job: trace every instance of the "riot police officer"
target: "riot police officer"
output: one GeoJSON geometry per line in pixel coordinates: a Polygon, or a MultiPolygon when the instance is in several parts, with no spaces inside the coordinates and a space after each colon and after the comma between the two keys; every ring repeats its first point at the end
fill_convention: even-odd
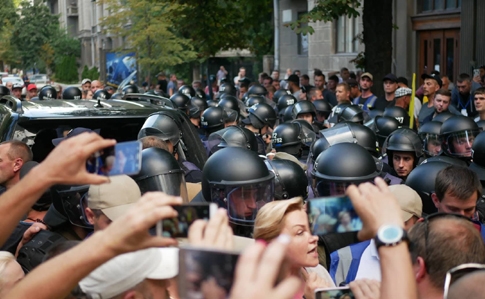
{"type": "Polygon", "coordinates": [[[265,162],[269,170],[275,174],[275,183],[274,200],[283,200],[295,197],[301,197],[304,199],[308,199],[308,183],[305,177],[305,171],[296,163],[288,160],[280,159],[275,159],[271,160],[267,159],[265,162]]]}
{"type": "Polygon", "coordinates": [[[468,162],[471,160],[472,154],[472,147],[476,136],[480,133],[480,129],[473,119],[461,115],[457,115],[447,119],[442,125],[440,132],[442,140],[442,149],[444,154],[451,157],[459,158],[468,162]]]}
{"type": "Polygon", "coordinates": [[[421,126],[418,131],[419,136],[423,143],[423,151],[426,157],[431,157],[440,155],[442,152],[441,146],[442,142],[440,134],[442,123],[434,120],[426,123],[421,126]]]}
{"type": "Polygon", "coordinates": [[[191,100],[191,98],[185,94],[181,93],[182,92],[177,92],[170,97],[170,100],[174,105],[176,107],[180,110],[186,112],[184,113],[188,113],[190,107],[189,107],[191,100]]]}
{"type": "Polygon", "coordinates": [[[258,153],[258,143],[254,134],[254,133],[245,128],[243,128],[236,126],[231,126],[222,134],[221,141],[218,146],[219,148],[234,147],[239,147],[248,149],[258,153]]]}
{"type": "Polygon", "coordinates": [[[258,142],[258,153],[265,155],[266,151],[267,143],[269,143],[271,136],[268,136],[269,130],[273,128],[276,122],[276,113],[273,108],[269,104],[261,103],[250,107],[249,112],[248,118],[244,119],[242,122],[248,130],[252,131],[256,135],[258,142]]]}
{"type": "Polygon", "coordinates": [[[299,159],[302,157],[302,144],[300,135],[301,129],[301,125],[294,123],[282,123],[276,127],[273,131],[271,139],[272,147],[278,152],[285,152],[299,159]]]}

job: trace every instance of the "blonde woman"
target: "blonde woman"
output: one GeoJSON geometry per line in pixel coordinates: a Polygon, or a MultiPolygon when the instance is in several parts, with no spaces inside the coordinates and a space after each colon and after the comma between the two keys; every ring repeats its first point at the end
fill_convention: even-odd
{"type": "Polygon", "coordinates": [[[318,237],[312,235],[309,226],[307,214],[303,204],[302,198],[295,198],[287,200],[270,202],[261,208],[256,217],[254,228],[254,239],[270,242],[281,234],[289,235],[292,239],[287,249],[287,259],[289,263],[289,271],[288,275],[295,275],[300,277],[306,282],[304,294],[300,294],[299,299],[304,295],[306,299],[314,298],[314,290],[317,288],[330,288],[335,286],[330,276],[324,267],[319,264],[317,249],[317,245],[318,237]]]}
{"type": "Polygon", "coordinates": [[[17,282],[18,282],[24,277],[24,273],[21,267],[10,252],[6,251],[0,251],[0,298],[4,298],[17,282]]]}

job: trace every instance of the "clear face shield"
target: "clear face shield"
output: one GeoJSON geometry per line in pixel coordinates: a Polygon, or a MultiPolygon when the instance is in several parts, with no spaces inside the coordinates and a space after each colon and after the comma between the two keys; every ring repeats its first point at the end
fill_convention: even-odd
{"type": "Polygon", "coordinates": [[[88,229],[92,229],[94,227],[89,223],[85,214],[85,207],[87,207],[87,196],[89,185],[85,186],[80,186],[72,187],[67,190],[56,190],[61,200],[64,211],[68,218],[71,224],[80,227],[88,229]]]}
{"type": "Polygon", "coordinates": [[[312,182],[312,187],[315,197],[322,197],[331,196],[344,195],[347,187],[351,184],[350,183],[342,182],[333,182],[316,179],[314,178],[312,182]]]}
{"type": "Polygon", "coordinates": [[[438,134],[434,134],[426,133],[425,134],[421,134],[420,136],[423,142],[423,149],[425,153],[429,156],[437,156],[441,154],[442,152],[442,139],[438,134]]]}
{"type": "Polygon", "coordinates": [[[335,144],[346,143],[357,143],[357,140],[354,135],[350,128],[347,124],[338,124],[333,127],[329,129],[322,131],[321,132],[322,137],[326,139],[328,143],[332,146],[335,144]]]}
{"type": "Polygon", "coordinates": [[[461,132],[450,134],[444,141],[447,146],[448,154],[457,157],[472,157],[472,146],[476,136],[481,132],[478,130],[467,130],[461,132]]]}
{"type": "Polygon", "coordinates": [[[258,211],[267,203],[273,201],[274,195],[274,176],[269,179],[261,182],[236,186],[226,186],[222,185],[211,187],[211,201],[219,204],[219,206],[226,207],[229,219],[232,222],[240,225],[253,226],[258,211]]]}
{"type": "Polygon", "coordinates": [[[137,182],[140,188],[141,193],[143,194],[147,192],[160,191],[173,196],[180,196],[183,200],[184,203],[189,203],[188,194],[185,179],[183,171],[174,171],[166,174],[162,174],[144,179],[137,182]]]}

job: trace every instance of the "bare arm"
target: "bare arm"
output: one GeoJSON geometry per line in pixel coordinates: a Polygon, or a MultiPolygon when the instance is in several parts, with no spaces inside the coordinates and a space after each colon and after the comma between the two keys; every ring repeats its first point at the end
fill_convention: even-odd
{"type": "Polygon", "coordinates": [[[33,205],[47,189],[56,184],[99,184],[109,181],[107,177],[90,174],[86,171],[85,164],[86,159],[92,154],[101,149],[114,145],[115,140],[105,140],[95,133],[86,133],[62,142],[41,164],[33,169],[18,183],[6,192],[0,196],[0,226],[2,229],[0,232],[0,244],[4,244],[17,224],[33,205]]]}
{"type": "Polygon", "coordinates": [[[37,299],[58,298],[65,298],[80,280],[103,263],[120,254],[150,247],[159,247],[176,245],[176,240],[167,238],[150,236],[148,232],[149,228],[155,225],[157,221],[166,218],[177,217],[177,212],[170,206],[183,203],[180,198],[166,195],[160,192],[154,192],[145,194],[131,211],[110,224],[105,230],[97,232],[89,238],[70,250],[38,266],[13,288],[6,298],[31,298],[33,293],[37,299]]]}

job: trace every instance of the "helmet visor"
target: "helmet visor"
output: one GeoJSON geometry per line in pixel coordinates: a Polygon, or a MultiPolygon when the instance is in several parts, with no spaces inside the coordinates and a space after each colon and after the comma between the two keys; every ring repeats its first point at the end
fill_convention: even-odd
{"type": "Polygon", "coordinates": [[[85,201],[89,186],[82,186],[78,187],[72,187],[67,190],[57,191],[59,196],[61,200],[64,211],[68,218],[71,224],[80,227],[88,229],[93,229],[92,225],[88,221],[84,211],[86,206],[87,206],[87,202],[85,201]]]}
{"type": "Polygon", "coordinates": [[[472,153],[472,146],[474,142],[475,138],[478,134],[480,130],[467,130],[461,132],[450,134],[444,141],[447,145],[448,154],[458,157],[470,157],[471,159],[472,153]]]}
{"type": "Polygon", "coordinates": [[[300,136],[301,141],[305,146],[310,147],[312,143],[316,140],[316,135],[315,131],[312,130],[307,127],[301,125],[300,136]]]}
{"type": "Polygon", "coordinates": [[[427,134],[421,134],[421,138],[423,141],[423,151],[429,156],[437,156],[441,154],[442,152],[442,138],[437,134],[425,133],[427,134]]]}
{"type": "Polygon", "coordinates": [[[285,186],[278,172],[273,166],[270,160],[265,158],[265,163],[269,171],[273,173],[274,175],[274,196],[275,200],[279,200],[288,199],[288,194],[285,189],[285,186]]]}
{"type": "Polygon", "coordinates": [[[322,137],[326,139],[328,143],[332,146],[336,144],[345,143],[357,143],[357,141],[348,125],[344,124],[345,125],[338,125],[333,127],[333,128],[322,131],[321,130],[322,137]]]}
{"type": "Polygon", "coordinates": [[[319,180],[319,181],[314,179],[312,184],[315,197],[336,196],[340,195],[344,195],[347,187],[351,184],[350,183],[338,182],[340,183],[335,182],[323,181],[319,180]]]}
{"type": "Polygon", "coordinates": [[[217,202],[221,206],[222,202],[226,206],[229,220],[240,225],[253,225],[258,211],[267,203],[273,201],[274,187],[274,181],[272,177],[271,179],[263,182],[237,186],[215,186],[211,188],[211,192],[212,202],[217,202]]]}
{"type": "Polygon", "coordinates": [[[188,203],[188,196],[184,174],[182,171],[178,171],[167,174],[163,174],[151,177],[141,180],[137,182],[141,192],[143,194],[147,192],[160,191],[173,196],[180,196],[183,200],[184,203],[188,203]]]}

